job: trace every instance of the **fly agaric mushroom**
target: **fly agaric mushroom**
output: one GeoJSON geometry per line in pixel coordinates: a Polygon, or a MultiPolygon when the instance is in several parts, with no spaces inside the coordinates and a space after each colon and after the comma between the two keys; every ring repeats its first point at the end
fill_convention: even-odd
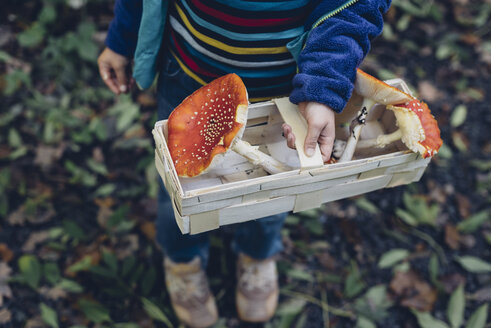
{"type": "Polygon", "coordinates": [[[168,121],[168,140],[169,150],[178,175],[182,177],[192,177],[203,173],[219,161],[229,148],[246,158],[255,165],[260,165],[268,172],[273,174],[290,170],[289,167],[257,149],[241,139],[247,121],[248,99],[246,88],[239,76],[235,74],[228,74],[217,79],[199,89],[185,99],[170,115],[168,121]]]}
{"type": "Polygon", "coordinates": [[[345,162],[351,160],[355,151],[358,140],[367,115],[369,110],[376,104],[388,105],[404,103],[408,102],[414,99],[414,98],[398,89],[387,84],[366,73],[359,69],[357,69],[356,80],[355,79],[354,89],[356,93],[363,97],[363,102],[360,110],[351,128],[351,132],[344,151],[338,162],[345,162]]]}
{"type": "Polygon", "coordinates": [[[427,158],[436,154],[443,143],[437,123],[426,104],[415,99],[403,104],[388,105],[387,108],[393,111],[395,115],[399,129],[392,133],[385,135],[381,135],[373,139],[361,140],[358,144],[359,148],[377,147],[382,148],[391,143],[400,139],[407,147],[413,151],[421,154],[423,158],[427,158]]]}

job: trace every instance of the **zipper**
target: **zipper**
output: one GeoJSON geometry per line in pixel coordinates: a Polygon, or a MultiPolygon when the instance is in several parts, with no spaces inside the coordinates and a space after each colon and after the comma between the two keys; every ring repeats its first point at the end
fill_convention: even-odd
{"type": "Polygon", "coordinates": [[[326,20],[337,14],[348,7],[359,1],[360,0],[350,0],[348,1],[339,7],[330,12],[317,20],[312,26],[311,30],[315,28],[321,24],[326,20]]]}

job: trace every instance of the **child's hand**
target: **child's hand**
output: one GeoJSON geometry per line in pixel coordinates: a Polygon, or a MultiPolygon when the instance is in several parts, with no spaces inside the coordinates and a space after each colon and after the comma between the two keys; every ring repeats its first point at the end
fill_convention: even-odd
{"type": "MultiPolygon", "coordinates": [[[[315,102],[303,102],[299,104],[299,110],[306,120],[308,125],[308,130],[305,142],[305,148],[304,150],[308,157],[314,154],[315,147],[318,142],[324,162],[326,162],[330,159],[335,135],[335,112],[328,106],[315,102]]],[[[295,137],[289,125],[283,123],[283,132],[289,147],[295,149],[295,137]]]]}
{"type": "Polygon", "coordinates": [[[130,62],[128,58],[117,53],[106,47],[103,51],[98,58],[98,62],[99,70],[101,76],[105,83],[110,89],[110,90],[116,94],[125,93],[129,91],[130,87],[130,81],[127,76],[127,72],[129,67],[130,62]]]}

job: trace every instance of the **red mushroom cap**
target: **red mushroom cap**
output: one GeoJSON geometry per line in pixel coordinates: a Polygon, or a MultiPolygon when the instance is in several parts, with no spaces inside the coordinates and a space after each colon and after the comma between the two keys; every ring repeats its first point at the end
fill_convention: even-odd
{"type": "Polygon", "coordinates": [[[386,106],[390,109],[393,110],[396,116],[399,127],[402,129],[409,127],[412,133],[406,131],[403,134],[402,141],[412,150],[418,152],[425,158],[435,155],[437,153],[443,142],[440,136],[440,130],[434,117],[431,113],[426,103],[414,99],[411,101],[401,104],[386,106]],[[413,126],[406,122],[416,122],[417,126],[413,126]],[[408,119],[408,117],[417,117],[417,119],[408,119]],[[404,116],[404,122],[402,119],[404,116]]]}
{"type": "Polygon", "coordinates": [[[185,99],[171,114],[168,121],[168,140],[169,150],[178,175],[185,177],[191,177],[201,174],[209,167],[216,155],[226,152],[236,137],[240,137],[245,127],[247,116],[248,97],[246,88],[239,76],[235,74],[228,74],[217,79],[199,89],[185,99]]]}

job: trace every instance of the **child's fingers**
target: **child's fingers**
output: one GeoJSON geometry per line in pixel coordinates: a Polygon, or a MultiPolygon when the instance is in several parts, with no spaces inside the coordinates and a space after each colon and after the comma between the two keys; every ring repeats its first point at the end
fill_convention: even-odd
{"type": "Polygon", "coordinates": [[[126,73],[126,67],[124,66],[118,66],[114,68],[114,69],[116,76],[118,86],[120,93],[124,93],[128,92],[129,88],[128,87],[128,83],[126,73]]]}
{"type": "Polygon", "coordinates": [[[120,93],[118,85],[112,73],[110,68],[106,65],[100,64],[99,67],[99,72],[104,82],[109,88],[113,93],[118,94],[120,93]]]}
{"type": "Polygon", "coordinates": [[[286,123],[282,125],[283,131],[283,136],[286,138],[287,142],[287,146],[293,149],[296,149],[295,144],[295,136],[292,131],[291,127],[287,124],[286,123]]]}

